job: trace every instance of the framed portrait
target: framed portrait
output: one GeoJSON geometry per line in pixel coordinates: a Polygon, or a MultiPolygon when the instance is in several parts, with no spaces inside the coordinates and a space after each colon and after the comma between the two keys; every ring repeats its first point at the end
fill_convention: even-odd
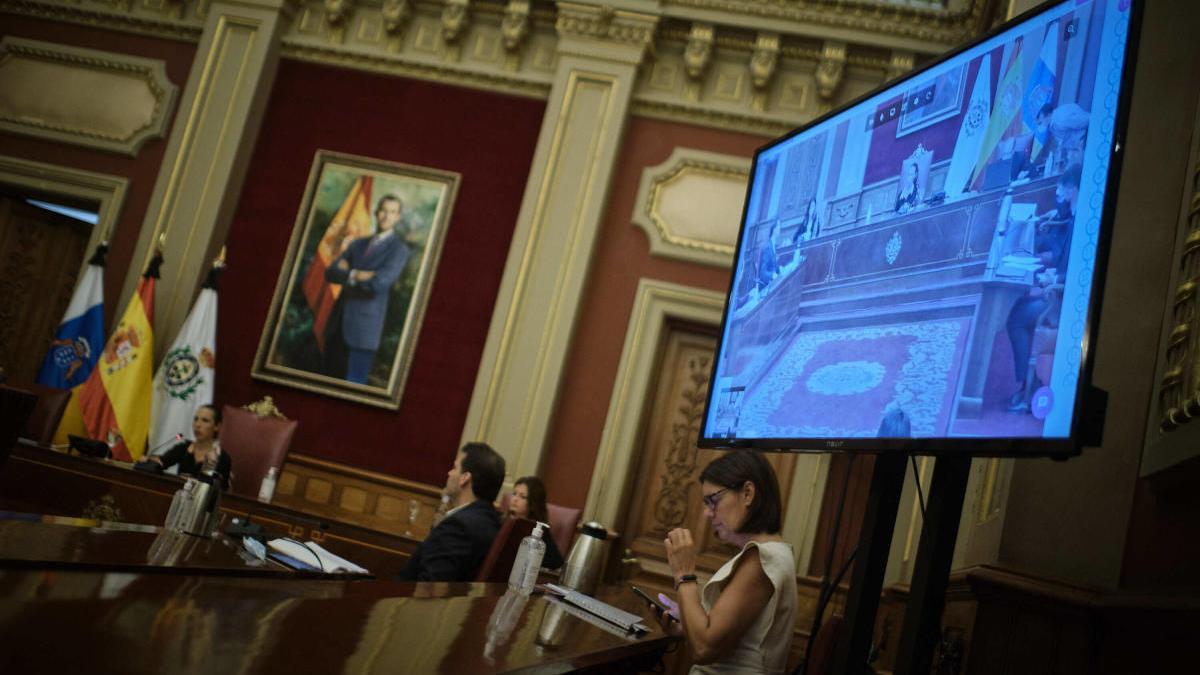
{"type": "Polygon", "coordinates": [[[924,128],[958,114],[962,109],[965,86],[966,64],[957,68],[953,68],[937,76],[932,83],[907,92],[902,107],[902,111],[897,127],[896,136],[900,137],[924,128]]]}
{"type": "Polygon", "coordinates": [[[398,409],[461,177],[458,173],[326,151],[317,150],[251,372],[254,378],[390,409],[398,409]]]}

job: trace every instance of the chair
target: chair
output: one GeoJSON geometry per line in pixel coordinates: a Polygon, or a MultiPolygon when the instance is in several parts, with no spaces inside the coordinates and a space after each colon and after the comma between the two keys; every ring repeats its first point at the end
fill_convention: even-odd
{"type": "Polygon", "coordinates": [[[565,560],[569,554],[569,550],[574,538],[581,516],[581,509],[571,508],[547,503],[548,517],[548,523],[550,527],[550,534],[563,558],[565,560]]]}
{"type": "Polygon", "coordinates": [[[270,397],[265,397],[262,401],[240,408],[224,405],[219,439],[222,446],[230,452],[232,461],[231,492],[242,496],[256,497],[263,479],[271,467],[281,470],[299,422],[287,418],[278,411],[270,397]]]}
{"type": "Polygon", "coordinates": [[[0,468],[2,468],[10,453],[13,445],[24,428],[36,404],[37,398],[35,394],[21,389],[0,385],[0,468]]]}
{"type": "Polygon", "coordinates": [[[475,577],[475,582],[503,582],[507,581],[520,546],[521,540],[532,533],[534,526],[534,521],[521,518],[504,518],[497,534],[475,577]]]}
{"type": "Polygon", "coordinates": [[[38,384],[31,384],[21,387],[37,395],[37,401],[31,415],[24,428],[23,436],[41,445],[50,445],[71,396],[70,390],[51,387],[38,384]]]}

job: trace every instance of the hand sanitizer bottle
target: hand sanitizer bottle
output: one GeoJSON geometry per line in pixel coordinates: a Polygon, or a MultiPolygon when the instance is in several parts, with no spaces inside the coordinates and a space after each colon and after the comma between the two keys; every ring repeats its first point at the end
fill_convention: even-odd
{"type": "Polygon", "coordinates": [[[276,486],[278,472],[276,467],[270,467],[266,475],[261,482],[260,488],[257,499],[263,503],[270,503],[276,486]]]}
{"type": "Polygon", "coordinates": [[[547,547],[542,539],[544,529],[549,528],[547,524],[538,522],[529,536],[525,537],[522,541],[511,571],[509,581],[509,587],[515,589],[524,594],[530,593],[535,585],[545,551],[547,547]]]}

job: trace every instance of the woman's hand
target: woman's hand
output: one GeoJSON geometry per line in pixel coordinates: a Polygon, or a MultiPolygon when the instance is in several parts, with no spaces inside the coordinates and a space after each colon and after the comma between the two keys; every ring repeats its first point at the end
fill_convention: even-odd
{"type": "Polygon", "coordinates": [[[676,582],[681,575],[694,574],[696,557],[695,544],[690,530],[683,528],[676,528],[667,533],[667,537],[664,541],[669,565],[676,582]]]}

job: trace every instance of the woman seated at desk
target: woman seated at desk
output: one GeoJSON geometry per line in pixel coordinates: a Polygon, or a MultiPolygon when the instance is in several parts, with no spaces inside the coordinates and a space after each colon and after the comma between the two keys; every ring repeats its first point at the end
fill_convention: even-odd
{"type": "Polygon", "coordinates": [[[207,404],[198,408],[194,414],[192,426],[194,441],[182,441],[161,455],[150,455],[147,459],[156,463],[165,469],[178,465],[180,474],[200,475],[211,470],[219,479],[221,490],[227,490],[230,484],[231,460],[230,455],[221,450],[218,440],[221,418],[221,411],[214,404],[207,404]]]}
{"type": "MultiPolygon", "coordinates": [[[[543,482],[535,476],[526,476],[516,481],[508,503],[508,516],[524,518],[549,524],[546,489],[543,482]]],[[[542,566],[551,569],[560,569],[564,563],[563,558],[553,538],[547,533],[543,540],[546,546],[542,566]]]]}

